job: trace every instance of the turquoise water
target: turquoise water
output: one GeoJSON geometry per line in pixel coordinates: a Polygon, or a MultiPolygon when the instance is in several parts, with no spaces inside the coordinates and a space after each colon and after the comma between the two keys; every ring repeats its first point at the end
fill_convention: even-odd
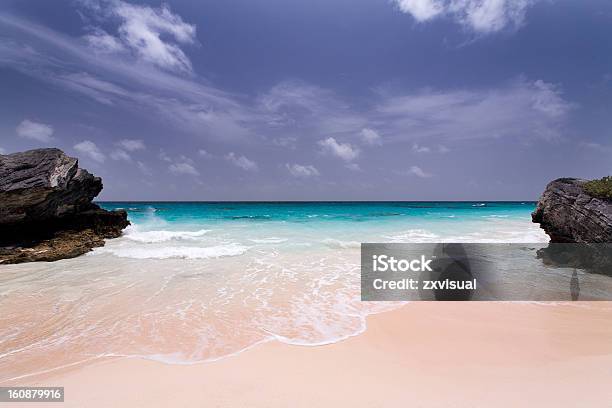
{"type": "Polygon", "coordinates": [[[117,256],[147,258],[147,250],[152,257],[204,258],[217,255],[217,249],[222,257],[270,244],[285,251],[326,246],[334,248],[358,247],[360,242],[437,242],[441,241],[482,242],[543,242],[546,237],[536,224],[531,223],[530,215],[535,207],[535,202],[215,202],[211,203],[189,202],[103,202],[102,207],[109,209],[126,209],[133,225],[126,230],[125,236],[130,242],[150,245],[127,245],[108,249],[117,256]]]}
{"type": "Polygon", "coordinates": [[[196,220],[213,223],[245,220],[264,221],[311,222],[317,221],[332,222],[384,222],[387,217],[391,222],[408,218],[432,221],[451,217],[466,220],[489,216],[504,216],[523,219],[528,218],[535,207],[536,202],[100,202],[101,207],[108,209],[124,209],[128,211],[131,220],[136,223],[145,222],[152,211],[156,212],[158,217],[169,222],[189,223],[196,220]]]}

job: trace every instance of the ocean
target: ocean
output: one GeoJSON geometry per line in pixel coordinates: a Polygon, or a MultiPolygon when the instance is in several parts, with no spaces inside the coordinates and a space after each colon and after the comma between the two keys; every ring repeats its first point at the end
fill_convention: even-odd
{"type": "Polygon", "coordinates": [[[547,242],[548,238],[530,218],[535,202],[298,202],[287,203],[215,202],[101,202],[105,209],[127,209],[132,224],[120,238],[107,241],[106,245],[80,257],[56,262],[0,266],[0,382],[101,358],[116,357],[140,357],[178,364],[186,364],[222,358],[242,351],[262,342],[274,340],[292,344],[308,346],[337,342],[366,331],[366,316],[398,307],[402,303],[360,302],[360,242],[547,242]]]}

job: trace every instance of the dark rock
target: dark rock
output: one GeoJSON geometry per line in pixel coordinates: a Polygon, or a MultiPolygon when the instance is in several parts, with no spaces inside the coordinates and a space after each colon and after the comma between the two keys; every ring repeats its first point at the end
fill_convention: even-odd
{"type": "Polygon", "coordinates": [[[532,215],[532,221],[539,224],[550,237],[552,243],[612,243],[612,201],[594,197],[585,192],[583,187],[585,180],[566,178],[561,178],[549,183],[539,201],[536,209],[532,215]]]}
{"type": "Polygon", "coordinates": [[[8,155],[0,156],[0,225],[22,222],[37,221],[76,213],[89,208],[94,197],[98,195],[103,186],[100,177],[95,177],[85,170],[79,168],[77,159],[66,156],[60,149],[38,149],[8,155]]]}
{"type": "Polygon", "coordinates": [[[566,178],[561,178],[549,183],[532,215],[533,222],[540,223],[541,228],[550,236],[551,240],[549,246],[538,250],[537,255],[547,265],[565,268],[577,268],[590,272],[612,276],[612,218],[612,202],[606,199],[594,197],[584,190],[585,180],[566,178]]]}
{"type": "Polygon", "coordinates": [[[11,264],[27,262],[44,261],[50,262],[79,256],[88,252],[95,247],[99,247],[104,245],[104,238],[94,232],[90,229],[79,231],[65,231],[57,232],[52,238],[40,241],[31,245],[15,247],[0,247],[0,263],[5,264],[11,264]]]}
{"type": "Polygon", "coordinates": [[[92,203],[93,198],[97,196],[103,187],[101,179],[78,167],[78,160],[68,156],[58,149],[38,149],[25,152],[6,155],[0,155],[0,247],[0,263],[13,263],[33,261],[50,261],[78,256],[98,246],[104,245],[104,239],[118,237],[128,224],[126,211],[107,211],[92,203]]]}

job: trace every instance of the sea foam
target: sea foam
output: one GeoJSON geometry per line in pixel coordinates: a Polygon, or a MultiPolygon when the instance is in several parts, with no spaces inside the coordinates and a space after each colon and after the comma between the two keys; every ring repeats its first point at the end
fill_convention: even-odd
{"type": "Polygon", "coordinates": [[[355,248],[359,248],[361,247],[361,243],[357,241],[347,241],[329,238],[326,239],[322,242],[327,246],[333,249],[342,249],[355,248]]]}
{"type": "Polygon", "coordinates": [[[136,228],[130,227],[124,236],[130,240],[143,243],[158,243],[176,240],[196,240],[211,231],[209,230],[203,229],[196,231],[171,231],[163,230],[141,231],[136,228]]]}
{"type": "Polygon", "coordinates": [[[248,251],[249,247],[233,243],[228,244],[211,246],[209,247],[185,246],[144,247],[138,247],[122,246],[111,248],[100,248],[96,253],[110,253],[118,257],[124,258],[141,259],[169,259],[173,258],[184,259],[202,259],[228,257],[241,255],[248,251]]]}
{"type": "Polygon", "coordinates": [[[288,239],[284,238],[272,237],[267,238],[255,239],[250,239],[250,241],[259,244],[277,244],[282,243],[288,241],[288,239]]]}

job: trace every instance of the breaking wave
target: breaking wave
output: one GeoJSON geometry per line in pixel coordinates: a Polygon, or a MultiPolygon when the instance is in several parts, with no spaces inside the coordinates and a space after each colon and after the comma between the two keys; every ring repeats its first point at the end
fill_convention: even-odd
{"type": "Polygon", "coordinates": [[[101,248],[93,253],[110,253],[118,257],[124,258],[141,259],[169,259],[173,258],[180,259],[201,259],[216,258],[238,256],[243,254],[248,251],[249,247],[233,243],[225,245],[217,245],[208,247],[186,246],[145,247],[133,247],[123,246],[112,248],[101,248]]]}
{"type": "Polygon", "coordinates": [[[130,240],[142,243],[158,243],[176,240],[196,240],[211,231],[209,230],[203,229],[196,231],[170,231],[164,230],[140,231],[136,228],[130,227],[126,231],[124,237],[130,240]]]}

